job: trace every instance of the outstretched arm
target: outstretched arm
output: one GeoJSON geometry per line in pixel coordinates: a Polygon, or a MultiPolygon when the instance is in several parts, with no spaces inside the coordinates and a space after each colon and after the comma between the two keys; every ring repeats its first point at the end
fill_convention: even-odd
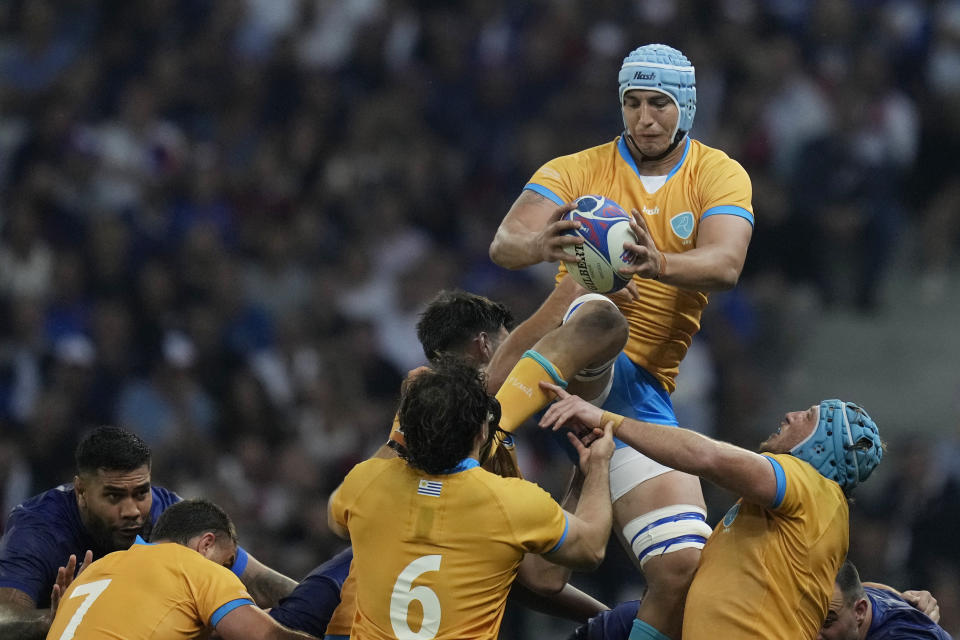
{"type": "MultiPolygon", "coordinates": [[[[569,584],[570,570],[563,566],[555,564],[536,554],[527,554],[521,564],[517,580],[511,589],[510,597],[513,602],[542,613],[582,623],[608,607],[588,594],[569,584]]],[[[575,509],[580,498],[584,477],[576,466],[565,497],[561,505],[567,511],[575,509]]]]}
{"type": "Polygon", "coordinates": [[[638,244],[625,243],[625,249],[635,254],[636,260],[629,267],[619,270],[622,275],[638,275],[644,278],[652,278],[677,287],[704,291],[727,290],[736,285],[744,264],[753,228],[748,220],[735,215],[715,215],[705,218],[700,224],[695,248],[681,253],[664,253],[657,248],[641,214],[634,209],[631,227],[638,239],[638,244]]]}
{"type": "Polygon", "coordinates": [[[92,552],[87,550],[77,572],[77,555],[71,554],[66,565],[59,568],[55,582],[51,590],[51,604],[49,609],[36,609],[36,602],[27,593],[15,588],[0,588],[0,638],[16,638],[24,640],[44,639],[57,610],[61,597],[76,576],[92,563],[92,552]]]}
{"type": "Polygon", "coordinates": [[[567,426],[576,429],[592,429],[608,418],[620,423],[616,430],[616,437],[650,458],[674,469],[699,476],[742,496],[744,500],[769,507],[775,499],[777,488],[775,472],[771,462],[764,456],[730,444],[717,441],[687,429],[644,422],[609,414],[577,397],[571,395],[556,385],[541,383],[542,388],[555,392],[559,400],[549,407],[540,422],[540,426],[556,428],[567,426]]]}
{"type": "Polygon", "coordinates": [[[313,640],[314,636],[286,628],[277,622],[261,609],[255,606],[246,605],[235,608],[225,615],[216,625],[216,632],[225,640],[313,640]]]}
{"type": "Polygon", "coordinates": [[[900,597],[924,614],[936,623],[939,623],[940,617],[940,610],[938,602],[930,592],[925,590],[909,590],[900,592],[892,587],[885,584],[872,582],[863,582],[863,587],[871,587],[888,591],[900,597]]]}
{"type": "Polygon", "coordinates": [[[240,578],[257,605],[264,608],[269,608],[277,605],[280,599],[290,594],[296,586],[297,582],[261,563],[252,556],[248,555],[247,565],[240,578]]]}
{"type": "Polygon", "coordinates": [[[27,594],[15,588],[0,588],[0,638],[19,638],[25,640],[44,640],[52,620],[49,609],[37,609],[35,601],[27,594]]]}
{"type": "MultiPolygon", "coordinates": [[[[604,557],[612,521],[612,512],[609,479],[609,463],[615,447],[612,435],[612,424],[607,422],[603,427],[601,436],[587,448],[576,436],[568,433],[568,438],[577,450],[584,479],[579,502],[575,513],[567,514],[568,522],[567,538],[560,547],[544,556],[548,560],[576,570],[592,570],[599,566],[604,557]]],[[[598,428],[592,431],[598,436],[602,431],[598,428]]]]}
{"type": "MultiPolygon", "coordinates": [[[[549,561],[541,555],[529,553],[524,556],[519,569],[517,583],[527,588],[534,594],[545,596],[555,596],[561,593],[567,584],[571,574],[570,568],[549,561]]],[[[572,473],[563,499],[560,504],[563,509],[568,512],[574,512],[579,504],[585,478],[579,467],[575,465],[572,473]]]]}
{"type": "Polygon", "coordinates": [[[529,609],[551,616],[577,622],[582,624],[600,612],[608,609],[608,607],[588,594],[569,584],[564,585],[563,589],[557,594],[547,596],[535,592],[516,582],[511,589],[509,596],[511,602],[521,605],[529,609]]]}
{"type": "Polygon", "coordinates": [[[564,231],[578,227],[578,222],[561,220],[564,214],[576,207],[572,204],[558,206],[552,201],[531,190],[524,190],[516,200],[498,228],[489,250],[491,259],[500,266],[511,269],[518,269],[542,262],[577,262],[576,258],[564,251],[563,247],[584,242],[581,238],[561,235],[564,231]]]}

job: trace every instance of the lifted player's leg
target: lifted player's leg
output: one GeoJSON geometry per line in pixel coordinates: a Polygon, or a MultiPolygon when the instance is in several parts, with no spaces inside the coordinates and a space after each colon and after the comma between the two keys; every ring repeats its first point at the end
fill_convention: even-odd
{"type": "MultiPolygon", "coordinates": [[[[699,478],[664,467],[665,471],[630,488],[614,501],[614,528],[625,548],[643,572],[647,587],[636,617],[652,628],[634,638],[680,638],[685,598],[697,568],[701,551],[711,531],[705,520],[706,513],[699,478]]],[[[649,463],[656,463],[630,449],[626,449],[641,458],[632,460],[611,473],[611,489],[613,489],[615,472],[618,494],[623,490],[622,482],[633,473],[639,476],[650,472],[649,463]]]]}
{"type": "MultiPolygon", "coordinates": [[[[700,552],[712,530],[706,523],[706,511],[699,479],[656,463],[623,443],[619,443],[611,463],[611,492],[613,500],[615,531],[627,551],[645,575],[647,590],[631,632],[633,638],[680,638],[683,610],[687,592],[699,562],[700,552]]],[[[657,423],[677,425],[669,395],[656,379],[622,353],[594,371],[580,371],[571,379],[570,390],[611,412],[657,423]]],[[[575,301],[567,315],[571,323],[579,314],[575,301]]],[[[595,303],[615,308],[608,300],[594,295],[595,303]]]]}
{"type": "MultiPolygon", "coordinates": [[[[549,332],[527,351],[509,374],[496,395],[504,410],[500,425],[504,430],[512,432],[531,416],[548,404],[554,398],[540,389],[539,382],[544,381],[567,387],[565,372],[573,373],[600,367],[613,361],[625,346],[628,335],[627,321],[616,307],[604,296],[582,296],[573,303],[564,324],[549,332]]],[[[601,386],[606,383],[606,378],[591,381],[594,386],[601,386]]]]}

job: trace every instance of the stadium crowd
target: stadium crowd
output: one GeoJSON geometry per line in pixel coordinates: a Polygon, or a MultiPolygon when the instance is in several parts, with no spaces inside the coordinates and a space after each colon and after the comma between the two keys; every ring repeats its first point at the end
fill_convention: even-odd
{"type": "MultiPolygon", "coordinates": [[[[553,266],[512,273],[492,265],[486,252],[500,218],[527,178],[544,160],[610,140],[620,127],[614,77],[625,52],[642,42],[666,42],[683,49],[697,66],[700,107],[692,135],[740,160],[752,178],[757,224],[742,279],[734,291],[715,295],[683,369],[675,402],[681,421],[747,447],[765,430],[752,420],[769,398],[815,309],[844,305],[860,313],[883,313],[883,271],[906,237],[917,237],[926,249],[916,267],[920,290],[932,301],[945,294],[960,221],[960,175],[951,163],[960,140],[960,3],[947,1],[767,0],[569,2],[322,0],[12,0],[0,6],[0,522],[21,499],[71,478],[75,443],[88,425],[115,422],[138,432],[154,451],[153,479],[185,496],[202,495],[222,506],[235,520],[243,545],[272,567],[297,578],[342,547],[326,525],[326,497],[352,466],[380,446],[395,411],[402,376],[425,361],[413,329],[422,306],[441,288],[456,286],[506,302],[518,318],[526,317],[552,286],[553,266]],[[810,261],[807,247],[857,246],[853,261],[810,261]]],[[[960,560],[954,542],[960,528],[956,437],[952,444],[896,443],[883,499],[859,499],[851,509],[851,557],[869,579],[932,590],[941,602],[945,629],[960,632],[960,560]]],[[[555,490],[566,467],[547,434],[522,433],[521,457],[528,476],[555,490]]],[[[581,583],[611,605],[639,592],[639,575],[623,561],[609,561],[581,583]]],[[[516,619],[503,629],[506,638],[523,626],[516,619]]]]}

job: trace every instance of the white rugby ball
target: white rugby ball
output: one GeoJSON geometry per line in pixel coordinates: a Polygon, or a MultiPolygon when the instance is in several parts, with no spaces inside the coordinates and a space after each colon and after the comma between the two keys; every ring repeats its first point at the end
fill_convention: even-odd
{"type": "Polygon", "coordinates": [[[630,227],[631,216],[615,202],[602,196],[586,195],[575,199],[577,207],[568,213],[563,219],[579,221],[582,227],[570,230],[564,233],[584,238],[583,244],[564,247],[567,253],[578,258],[576,263],[566,263],[566,267],[571,276],[585,288],[595,293],[609,293],[619,290],[628,284],[631,279],[622,277],[617,270],[630,264],[633,256],[622,248],[625,242],[637,243],[637,239],[630,227]]]}

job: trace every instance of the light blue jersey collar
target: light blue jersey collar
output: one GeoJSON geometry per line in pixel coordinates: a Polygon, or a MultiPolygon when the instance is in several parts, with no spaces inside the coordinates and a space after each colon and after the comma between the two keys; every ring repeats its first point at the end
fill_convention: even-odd
{"type": "Polygon", "coordinates": [[[441,475],[448,475],[468,470],[479,466],[479,463],[475,458],[467,457],[461,461],[453,468],[442,473],[441,475]]]}
{"type": "MultiPolygon", "coordinates": [[[[639,179],[640,175],[635,161],[628,148],[625,136],[621,136],[618,142],[618,150],[621,156],[639,179]]],[[[680,159],[667,175],[666,182],[675,174],[676,174],[683,165],[688,155],[691,143],[691,138],[687,135],[684,141],[684,150],[680,159]]]]}

